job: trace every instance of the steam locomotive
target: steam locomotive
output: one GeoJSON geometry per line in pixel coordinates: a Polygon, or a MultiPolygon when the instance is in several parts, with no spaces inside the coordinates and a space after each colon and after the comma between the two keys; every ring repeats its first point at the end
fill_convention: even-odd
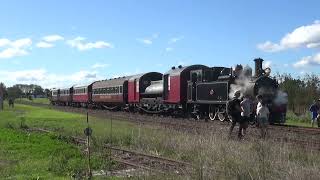
{"type": "Polygon", "coordinates": [[[233,91],[240,91],[242,95],[248,95],[254,100],[256,95],[260,94],[268,105],[270,112],[270,123],[285,123],[286,103],[277,101],[279,88],[276,80],[270,77],[271,70],[262,68],[263,59],[259,58],[255,60],[255,75],[252,75],[252,71],[250,67],[243,68],[240,64],[234,69],[227,67],[210,67],[203,65],[197,65],[172,67],[169,71],[163,74],[156,72],[149,72],[136,75],[97,81],[85,86],[74,86],[70,88],[52,90],[51,103],[55,105],[62,105],[113,110],[122,110],[131,112],[135,112],[161,114],[176,116],[192,116],[198,119],[214,120],[217,119],[224,121],[229,119],[226,113],[226,104],[233,95],[233,91]]]}

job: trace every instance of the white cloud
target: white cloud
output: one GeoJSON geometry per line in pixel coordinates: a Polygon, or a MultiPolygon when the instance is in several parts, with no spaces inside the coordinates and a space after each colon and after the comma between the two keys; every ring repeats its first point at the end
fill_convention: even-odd
{"type": "Polygon", "coordinates": [[[42,42],[38,42],[36,45],[37,47],[42,48],[49,48],[54,47],[54,45],[50,43],[41,41],[42,42]]]}
{"type": "Polygon", "coordinates": [[[292,65],[294,66],[292,67],[299,68],[303,68],[313,66],[320,66],[320,53],[317,54],[313,56],[308,56],[304,57],[300,60],[292,65]]]}
{"type": "Polygon", "coordinates": [[[180,37],[174,37],[170,39],[168,43],[171,44],[176,43],[176,42],[181,40],[185,37],[182,36],[178,36],[180,37]]]}
{"type": "Polygon", "coordinates": [[[65,38],[59,35],[50,35],[43,37],[43,41],[49,42],[53,42],[61,40],[65,40],[63,39],[65,38]]]}
{"type": "Polygon", "coordinates": [[[19,56],[23,56],[28,54],[30,53],[26,50],[32,45],[32,40],[28,38],[19,39],[14,41],[8,40],[10,39],[6,39],[2,38],[4,39],[0,39],[0,47],[2,47],[2,49],[0,49],[0,58],[10,58],[19,56]]]}
{"type": "Polygon", "coordinates": [[[150,39],[140,39],[138,38],[137,40],[142,43],[148,45],[150,45],[154,42],[150,39]]]}
{"type": "Polygon", "coordinates": [[[11,86],[15,84],[32,84],[37,84],[42,86],[45,88],[57,88],[70,87],[75,84],[84,83],[88,83],[88,84],[96,80],[101,79],[103,78],[99,76],[98,77],[98,72],[94,71],[83,71],[85,70],[80,71],[70,74],[63,74],[65,75],[50,73],[45,70],[46,69],[41,68],[40,69],[36,69],[19,71],[0,71],[0,75],[2,80],[7,86],[11,86]]]}
{"type": "Polygon", "coordinates": [[[257,45],[257,48],[266,52],[275,52],[280,51],[284,49],[283,47],[277,44],[273,43],[269,41],[267,41],[263,43],[257,45]]]}
{"type": "Polygon", "coordinates": [[[315,48],[320,47],[320,42],[318,43],[313,43],[307,44],[307,48],[315,48]]]}
{"type": "Polygon", "coordinates": [[[0,38],[0,47],[6,46],[10,44],[11,41],[7,39],[2,38],[1,40],[0,38]]]}
{"type": "Polygon", "coordinates": [[[169,47],[168,46],[165,50],[168,52],[173,51],[173,48],[169,47]]]}
{"type": "Polygon", "coordinates": [[[39,48],[50,48],[54,47],[53,41],[54,42],[64,40],[64,38],[62,36],[58,35],[49,35],[44,37],[43,36],[42,41],[39,42],[35,45],[39,48]]]}
{"type": "Polygon", "coordinates": [[[158,33],[154,33],[151,37],[141,38],[139,38],[135,39],[141,43],[148,45],[149,45],[153,44],[153,40],[157,39],[159,36],[159,34],[158,33]]]}
{"type": "Polygon", "coordinates": [[[91,66],[91,68],[96,69],[98,68],[102,68],[110,66],[111,65],[107,64],[95,63],[95,64],[91,66]]]}
{"type": "Polygon", "coordinates": [[[18,48],[17,49],[28,47],[31,46],[32,42],[32,40],[28,38],[22,38],[24,39],[19,39],[15,41],[11,41],[10,46],[14,48],[18,48]]]}
{"type": "Polygon", "coordinates": [[[23,49],[13,48],[7,48],[7,49],[0,51],[0,58],[10,58],[14,57],[27,55],[28,53],[27,51],[23,49]]]}
{"type": "Polygon", "coordinates": [[[76,37],[76,38],[72,40],[68,40],[67,43],[69,45],[74,48],[76,48],[81,51],[93,49],[109,48],[113,48],[113,45],[107,42],[101,41],[91,42],[85,43],[85,38],[83,37],[76,37]]]}
{"type": "Polygon", "coordinates": [[[256,45],[258,49],[268,52],[275,52],[287,49],[294,48],[306,47],[307,48],[313,48],[320,47],[320,22],[318,21],[314,21],[314,23],[310,25],[302,26],[295,29],[291,32],[287,34],[281,39],[279,43],[273,43],[269,41],[256,45]]]}

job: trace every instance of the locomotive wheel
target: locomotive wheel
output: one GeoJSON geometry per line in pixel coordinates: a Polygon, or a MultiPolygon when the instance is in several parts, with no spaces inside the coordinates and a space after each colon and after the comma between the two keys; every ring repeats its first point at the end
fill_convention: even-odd
{"type": "Polygon", "coordinates": [[[209,111],[208,115],[210,120],[213,121],[215,120],[216,114],[217,113],[214,109],[213,106],[209,106],[209,111]]]}
{"type": "Polygon", "coordinates": [[[225,113],[223,112],[217,112],[218,119],[221,121],[225,121],[226,119],[225,113]]]}

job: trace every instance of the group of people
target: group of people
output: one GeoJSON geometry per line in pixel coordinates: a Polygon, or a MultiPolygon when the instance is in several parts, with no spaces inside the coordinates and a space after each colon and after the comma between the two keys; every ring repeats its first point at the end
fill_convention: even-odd
{"type": "Polygon", "coordinates": [[[257,118],[258,126],[259,128],[260,126],[261,138],[265,138],[267,134],[267,127],[269,123],[268,118],[269,120],[269,115],[270,113],[268,108],[261,95],[258,95],[256,98],[257,102],[256,111],[254,111],[255,104],[250,95],[244,95],[244,96],[241,101],[240,97],[241,95],[240,91],[236,91],[238,92],[235,92],[234,97],[228,102],[227,107],[227,114],[231,117],[232,121],[232,124],[230,128],[229,134],[231,137],[231,134],[236,124],[239,123],[238,139],[242,139],[246,132],[247,127],[248,129],[249,122],[251,118],[257,118]]]}
{"type": "Polygon", "coordinates": [[[314,127],[314,124],[317,122],[319,129],[320,127],[320,99],[317,100],[316,99],[312,105],[311,105],[309,109],[311,113],[312,118],[311,123],[312,123],[312,127],[314,127]]]}

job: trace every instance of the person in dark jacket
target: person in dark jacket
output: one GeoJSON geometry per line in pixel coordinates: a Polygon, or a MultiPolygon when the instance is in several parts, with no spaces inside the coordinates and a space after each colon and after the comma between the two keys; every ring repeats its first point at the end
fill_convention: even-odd
{"type": "Polygon", "coordinates": [[[9,98],[8,103],[9,103],[9,107],[14,108],[14,99],[13,98],[9,98]]]}
{"type": "MultiPolygon", "coordinates": [[[[241,100],[239,99],[240,95],[240,91],[236,91],[233,98],[227,103],[227,114],[231,117],[232,121],[232,124],[229,131],[229,136],[231,136],[233,130],[236,124],[241,122],[241,105],[240,107],[241,100]]],[[[242,130],[243,129],[239,128],[238,136],[241,140],[242,136],[242,130]]]]}
{"type": "Polygon", "coordinates": [[[318,115],[320,108],[320,99],[317,100],[319,101],[314,101],[314,103],[310,106],[309,111],[311,112],[312,120],[312,127],[314,127],[314,124],[316,120],[317,122],[317,117],[319,114],[318,115]]]}

